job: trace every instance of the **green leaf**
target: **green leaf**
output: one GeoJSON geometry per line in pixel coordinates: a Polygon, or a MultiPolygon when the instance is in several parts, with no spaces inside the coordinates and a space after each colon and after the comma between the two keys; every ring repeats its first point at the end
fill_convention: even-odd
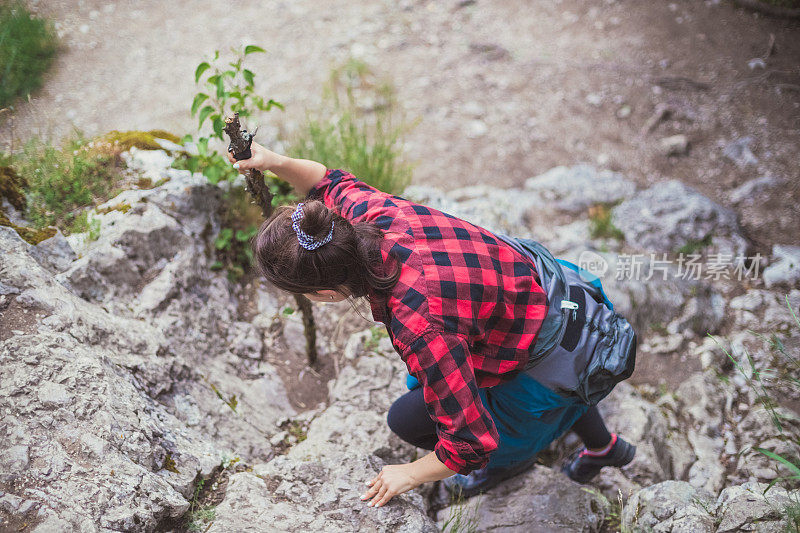
{"type": "Polygon", "coordinates": [[[255,74],[251,71],[247,69],[244,69],[243,74],[244,79],[245,79],[248,84],[248,85],[253,86],[254,84],[254,78],[255,74]]]}
{"type": "Polygon", "coordinates": [[[222,262],[218,260],[211,264],[209,268],[213,271],[221,270],[224,266],[222,262]]]}
{"type": "Polygon", "coordinates": [[[215,50],[214,60],[215,62],[218,58],[219,60],[219,50],[215,50]]]}
{"type": "Polygon", "coordinates": [[[210,68],[211,68],[211,65],[207,62],[201,62],[196,69],[195,73],[195,77],[196,83],[198,83],[200,78],[204,72],[210,68]]]}
{"type": "Polygon", "coordinates": [[[282,110],[285,110],[283,105],[276,101],[272,99],[271,99],[267,102],[266,106],[265,111],[269,111],[273,106],[278,108],[282,110]]]}
{"type": "Polygon", "coordinates": [[[193,141],[193,136],[190,134],[185,134],[181,139],[181,144],[184,144],[189,143],[193,141]]]}
{"type": "Polygon", "coordinates": [[[227,76],[233,79],[236,75],[236,72],[232,70],[228,70],[222,73],[223,78],[225,76],[227,76]]]}
{"type": "Polygon", "coordinates": [[[255,53],[259,52],[264,53],[267,52],[262,48],[258,46],[254,45],[247,45],[244,50],[244,54],[247,55],[251,53],[255,53]]]}
{"type": "Polygon", "coordinates": [[[206,156],[208,152],[208,147],[209,139],[205,137],[202,138],[197,142],[198,151],[201,156],[206,156]]]}
{"type": "Polygon", "coordinates": [[[754,448],[759,452],[774,460],[778,461],[786,466],[793,474],[792,478],[800,479],[800,466],[796,465],[787,459],[771,451],[761,448],[754,448]]]}
{"type": "Polygon", "coordinates": [[[222,250],[228,246],[233,235],[233,228],[223,228],[219,233],[218,237],[215,241],[215,246],[218,250],[222,250]]]}
{"type": "Polygon", "coordinates": [[[216,83],[216,95],[218,99],[219,99],[223,98],[225,94],[224,79],[221,75],[217,80],[216,83]]]}
{"type": "Polygon", "coordinates": [[[202,127],[203,123],[206,119],[210,115],[215,111],[213,107],[209,106],[205,106],[200,112],[199,117],[199,127],[202,127]]]}
{"type": "MultiPolygon", "coordinates": [[[[207,177],[210,183],[214,184],[218,184],[224,174],[224,170],[218,166],[214,165],[210,165],[203,170],[203,174],[207,177]]],[[[226,230],[222,230],[220,233],[221,236],[226,230]]],[[[230,238],[231,237],[227,237],[226,245],[230,238]]],[[[217,249],[221,249],[219,245],[217,249]]]]}
{"type": "Polygon", "coordinates": [[[191,115],[194,116],[202,103],[210,97],[206,93],[198,93],[195,97],[192,104],[191,109],[191,115]]]}
{"type": "Polygon", "coordinates": [[[225,125],[224,121],[218,116],[214,116],[213,119],[213,128],[215,133],[218,137],[222,138],[223,128],[224,130],[225,125]]]}
{"type": "Polygon", "coordinates": [[[199,157],[191,156],[186,160],[186,166],[189,171],[193,173],[198,172],[200,165],[199,157]]]}

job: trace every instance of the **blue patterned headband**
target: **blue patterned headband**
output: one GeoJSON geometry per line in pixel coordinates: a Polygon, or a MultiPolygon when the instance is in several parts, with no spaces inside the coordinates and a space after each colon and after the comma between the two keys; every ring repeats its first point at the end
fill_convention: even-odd
{"type": "Polygon", "coordinates": [[[306,250],[312,251],[331,241],[333,234],[334,225],[332,220],[331,228],[327,236],[320,240],[317,240],[300,229],[299,225],[299,221],[304,218],[304,213],[302,209],[304,203],[299,203],[291,216],[293,229],[296,233],[300,244],[306,250]]]}

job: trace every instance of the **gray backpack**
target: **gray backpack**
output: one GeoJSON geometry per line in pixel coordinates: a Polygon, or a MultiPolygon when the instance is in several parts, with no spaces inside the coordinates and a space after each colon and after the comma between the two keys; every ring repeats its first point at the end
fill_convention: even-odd
{"type": "Polygon", "coordinates": [[[589,405],[594,405],[611,392],[617,383],[631,376],[634,368],[637,342],[636,335],[630,323],[613,310],[613,306],[604,293],[599,279],[576,265],[556,258],[540,243],[527,239],[516,239],[503,235],[497,236],[524,255],[532,259],[537,269],[542,287],[547,295],[548,311],[525,369],[526,373],[545,386],[565,396],[576,396],[589,405]]]}

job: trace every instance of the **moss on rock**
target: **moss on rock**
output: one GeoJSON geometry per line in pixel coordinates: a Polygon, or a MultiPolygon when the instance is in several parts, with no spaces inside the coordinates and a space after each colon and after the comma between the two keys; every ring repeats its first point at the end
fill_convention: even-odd
{"type": "MultiPolygon", "coordinates": [[[[95,155],[100,155],[118,158],[121,153],[129,150],[133,147],[143,150],[162,150],[164,149],[156,139],[163,139],[178,144],[180,143],[180,138],[176,135],[163,130],[153,129],[155,130],[144,131],[134,130],[124,131],[112,130],[95,138],[90,142],[85,145],[84,149],[95,155]]],[[[171,150],[164,150],[171,155],[171,150]]]]}
{"type": "Polygon", "coordinates": [[[95,209],[95,212],[99,214],[107,214],[113,211],[118,211],[124,214],[128,212],[132,207],[129,203],[124,202],[115,205],[102,208],[95,209]]]}
{"type": "Polygon", "coordinates": [[[17,225],[10,221],[6,214],[2,209],[2,198],[6,199],[16,210],[24,211],[26,207],[26,200],[23,189],[26,185],[25,180],[16,173],[11,167],[4,166],[0,168],[0,226],[12,227],[26,242],[34,245],[55,235],[56,231],[56,227],[49,227],[41,229],[35,229],[17,225]]]}
{"type": "Polygon", "coordinates": [[[48,227],[41,229],[37,229],[20,226],[15,224],[10,221],[2,210],[0,210],[0,226],[5,226],[10,227],[16,231],[24,240],[30,244],[35,245],[54,236],[57,231],[55,227],[48,227]]]}
{"type": "Polygon", "coordinates": [[[163,130],[137,131],[139,130],[123,131],[112,130],[99,138],[99,139],[119,146],[122,151],[130,150],[134,146],[140,149],[147,150],[158,150],[163,149],[156,139],[164,139],[176,143],[180,143],[180,137],[163,130]]]}
{"type": "Polygon", "coordinates": [[[4,198],[8,200],[11,205],[18,210],[23,211],[26,207],[26,199],[23,190],[26,185],[25,180],[15,172],[13,168],[3,165],[0,169],[0,198],[4,198]]]}

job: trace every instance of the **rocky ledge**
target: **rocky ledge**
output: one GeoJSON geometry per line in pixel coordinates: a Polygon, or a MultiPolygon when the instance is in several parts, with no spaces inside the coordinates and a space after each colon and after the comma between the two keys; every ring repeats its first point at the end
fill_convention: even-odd
{"type": "MultiPolygon", "coordinates": [[[[387,428],[384,413],[403,389],[404,366],[387,341],[370,329],[350,337],[325,404],[301,413],[291,407],[285,386],[267,356],[301,350],[297,319],[282,313],[283,297],[257,285],[248,300],[258,302],[255,318],[242,316],[243,289],[211,268],[221,190],[198,175],[173,169],[167,153],[134,151],[127,157],[130,168],[164,183],[154,189],[125,192],[95,211],[101,226],[99,239],[59,235],[31,247],[10,228],[0,227],[0,444],[0,524],[5,531],[182,531],[190,527],[210,531],[607,531],[619,528],[646,531],[781,531],[790,526],[800,495],[787,481],[767,486],[789,472],[757,448],[786,457],[800,457],[800,423],[795,412],[779,405],[780,431],[752,385],[752,368],[779,368],[775,353],[756,334],[777,335],[785,352],[798,353],[800,327],[792,315],[800,304],[794,247],[777,247],[763,279],[685,279],[674,276],[614,278],[623,254],[673,253],[682,246],[704,246],[715,253],[744,254],[747,244],[731,212],[676,182],[639,191],[621,175],[584,166],[554,169],[512,192],[483,186],[446,192],[420,187],[409,188],[406,195],[503,233],[541,239],[558,255],[578,261],[586,251],[602,259],[607,270],[602,279],[618,309],[641,330],[640,366],[672,369],[662,388],[640,380],[622,384],[600,405],[611,427],[639,446],[635,461],[623,469],[603,472],[590,487],[578,486],[557,471],[558,461],[578,445],[567,435],[542,454],[542,464],[484,495],[465,502],[449,502],[432,486],[411,492],[376,510],[359,501],[365,481],[385,464],[411,460],[422,452],[399,441],[387,428]],[[597,232],[596,205],[604,205],[617,232],[597,232]],[[210,489],[215,496],[202,505],[197,495],[210,489]],[[705,335],[720,335],[720,345],[705,335]]],[[[775,389],[787,406],[797,405],[798,390],[775,389]]]]}

